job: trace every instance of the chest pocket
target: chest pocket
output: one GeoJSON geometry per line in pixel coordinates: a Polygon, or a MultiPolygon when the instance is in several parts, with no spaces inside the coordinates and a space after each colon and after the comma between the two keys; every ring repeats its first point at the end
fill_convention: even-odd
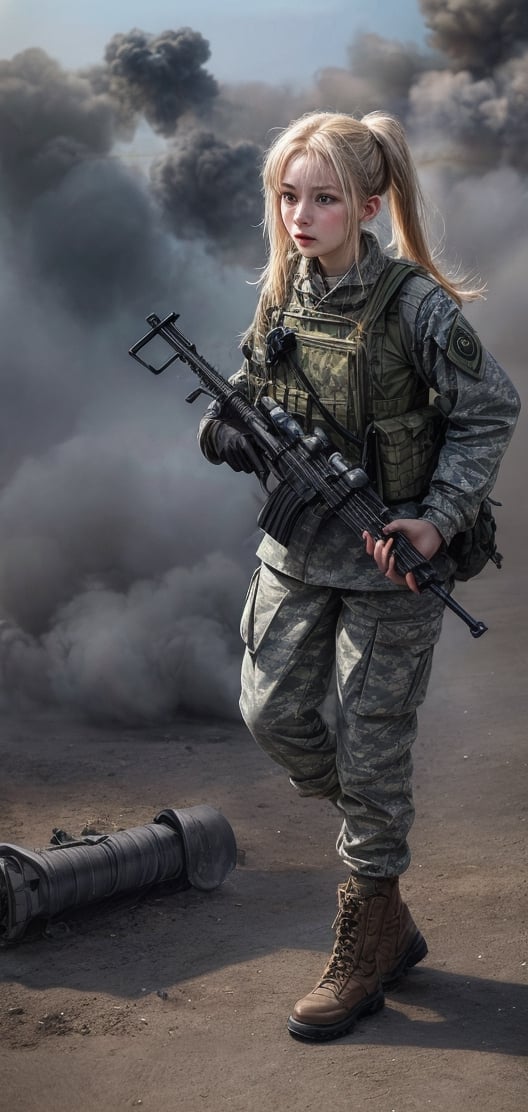
{"type": "Polygon", "coordinates": [[[360,452],[356,449],[356,459],[351,458],[355,452],[353,446],[328,425],[295,373],[295,363],[300,366],[325,409],[354,436],[362,436],[357,416],[364,411],[365,400],[359,393],[359,382],[357,373],[358,351],[361,341],[356,322],[352,319],[330,314],[311,314],[305,309],[289,308],[281,313],[281,325],[295,330],[297,343],[294,361],[285,361],[277,367],[274,382],[276,399],[295,415],[308,433],[316,425],[322,427],[329,435],[338,448],[346,453],[351,462],[358,463],[360,452]]]}
{"type": "Polygon", "coordinates": [[[427,487],[437,459],[443,433],[443,421],[438,409],[429,404],[429,390],[417,374],[409,354],[404,351],[400,332],[397,294],[406,276],[421,269],[402,261],[393,261],[380,277],[362,314],[361,322],[345,316],[310,311],[294,302],[280,313],[280,324],[295,331],[297,343],[294,359],[286,359],[274,368],[274,393],[278,402],[291,412],[309,433],[315,425],[320,425],[352,464],[365,466],[381,497],[389,503],[420,498],[427,487]],[[296,373],[296,363],[301,368],[323,406],[363,446],[356,446],[329,427],[296,373]]]}

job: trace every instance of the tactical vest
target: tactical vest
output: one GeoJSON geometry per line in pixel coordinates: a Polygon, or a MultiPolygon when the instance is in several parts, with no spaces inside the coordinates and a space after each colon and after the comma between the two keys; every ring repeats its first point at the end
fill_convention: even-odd
{"type": "Polygon", "coordinates": [[[403,347],[399,322],[398,293],[405,280],[412,274],[426,275],[421,267],[398,260],[391,260],[374,286],[360,319],[303,307],[295,293],[285,308],[275,311],[271,320],[272,328],[278,325],[295,330],[297,344],[295,353],[280,360],[271,370],[271,391],[278,402],[297,418],[307,433],[316,425],[323,428],[351,464],[364,466],[383,500],[390,503],[420,498],[427,490],[442,441],[444,423],[441,413],[430,401],[428,386],[420,377],[403,347]],[[299,364],[323,406],[356,441],[352,442],[328,425],[296,373],[299,364]]]}

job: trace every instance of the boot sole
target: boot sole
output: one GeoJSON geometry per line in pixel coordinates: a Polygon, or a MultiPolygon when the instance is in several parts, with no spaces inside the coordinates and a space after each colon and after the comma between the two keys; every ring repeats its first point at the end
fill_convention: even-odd
{"type": "Polygon", "coordinates": [[[382,989],[387,990],[393,987],[408,971],[425,958],[428,952],[427,943],[419,930],[409,947],[393,970],[381,977],[382,989]]]}
{"type": "Polygon", "coordinates": [[[295,1020],[291,1015],[287,1022],[288,1031],[293,1037],[307,1041],[326,1041],[345,1035],[351,1030],[359,1019],[372,1014],[383,1008],[385,1000],[383,992],[379,990],[362,1001],[342,1020],[337,1023],[325,1025],[307,1024],[295,1020]]]}

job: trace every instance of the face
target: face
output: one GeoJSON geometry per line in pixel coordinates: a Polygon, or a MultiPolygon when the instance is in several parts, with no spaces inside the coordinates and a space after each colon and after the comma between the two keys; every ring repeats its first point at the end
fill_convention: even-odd
{"type": "MultiPolygon", "coordinates": [[[[281,214],[284,226],[301,254],[307,258],[317,258],[324,273],[330,276],[344,274],[354,262],[354,245],[349,234],[349,217],[344,195],[332,170],[322,162],[318,162],[303,155],[292,159],[286,166],[281,184],[281,214]]],[[[360,214],[360,221],[370,220],[378,213],[381,203],[380,197],[374,196],[368,199],[360,214]]]]}
{"type": "Polygon", "coordinates": [[[303,155],[291,160],[286,166],[281,184],[281,215],[285,228],[301,254],[307,258],[317,258],[324,272],[329,275],[339,275],[345,273],[354,261],[353,248],[348,235],[348,213],[345,199],[334,174],[324,163],[315,161],[303,155]]]}

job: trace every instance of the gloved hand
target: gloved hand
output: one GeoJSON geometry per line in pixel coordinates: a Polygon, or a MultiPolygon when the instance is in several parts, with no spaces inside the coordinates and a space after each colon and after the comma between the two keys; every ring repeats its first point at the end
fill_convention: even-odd
{"type": "Polygon", "coordinates": [[[211,430],[210,435],[215,453],[220,460],[227,463],[235,472],[243,471],[247,473],[263,471],[264,465],[250,436],[246,435],[224,421],[218,421],[211,430]]]}

